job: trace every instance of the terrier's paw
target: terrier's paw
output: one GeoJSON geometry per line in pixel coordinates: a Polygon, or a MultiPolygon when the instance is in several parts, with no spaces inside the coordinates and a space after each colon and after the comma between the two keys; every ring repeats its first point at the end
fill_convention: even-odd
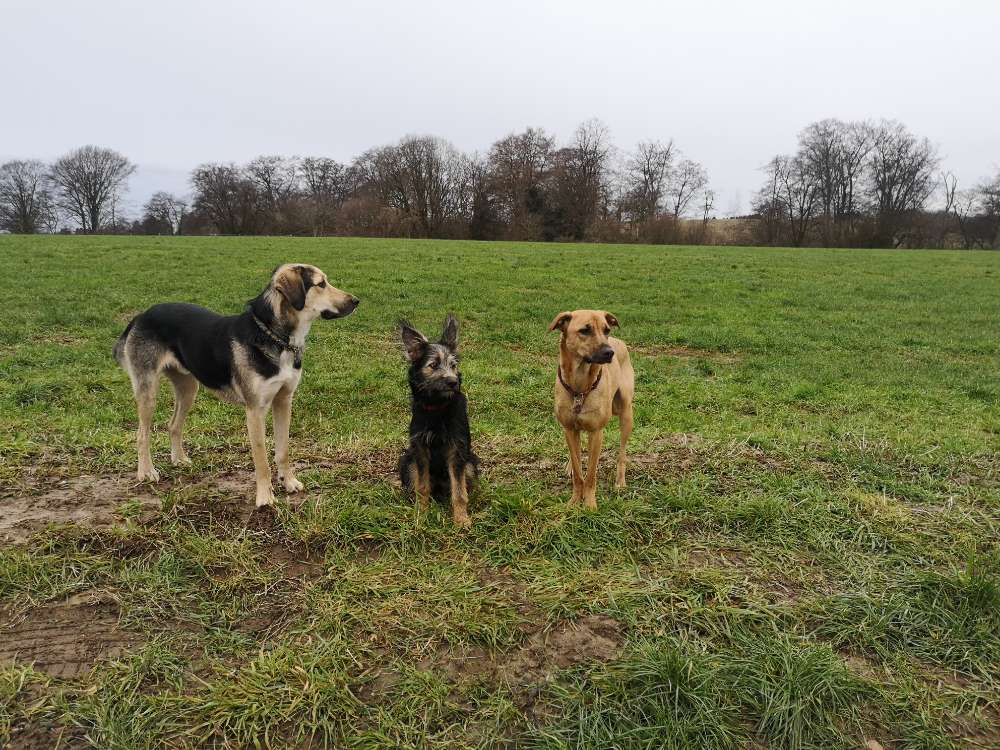
{"type": "Polygon", "coordinates": [[[304,485],[295,476],[291,476],[287,477],[282,477],[280,480],[286,492],[292,494],[303,491],[304,485]]]}
{"type": "Polygon", "coordinates": [[[471,519],[468,515],[459,515],[454,517],[453,521],[456,526],[461,529],[466,530],[470,528],[472,524],[471,519]]]}
{"type": "Polygon", "coordinates": [[[150,482],[155,483],[159,481],[160,477],[159,473],[153,466],[146,468],[140,468],[137,472],[137,479],[141,482],[150,482]]]}

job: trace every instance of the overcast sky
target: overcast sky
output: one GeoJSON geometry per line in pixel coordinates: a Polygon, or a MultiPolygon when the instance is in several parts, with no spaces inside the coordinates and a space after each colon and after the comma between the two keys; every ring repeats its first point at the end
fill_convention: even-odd
{"type": "Polygon", "coordinates": [[[0,61],[5,72],[0,109],[0,156],[49,159],[86,142],[117,148],[140,166],[129,202],[137,206],[155,188],[186,191],[186,171],[203,161],[243,161],[260,154],[324,155],[347,161],[365,149],[410,134],[442,135],[462,149],[484,151],[506,132],[541,126],[564,141],[580,121],[596,116],[607,124],[618,147],[628,150],[637,140],[672,138],[685,154],[707,165],[721,214],[746,207],[761,178],[759,168],[773,154],[793,151],[799,129],[820,118],[897,118],[938,145],[947,165],[968,185],[1000,166],[1000,3],[995,0],[838,0],[829,3],[804,0],[691,0],[684,2],[498,0],[494,2],[337,2],[329,0],[177,0],[156,4],[135,0],[0,0],[0,61]]]}

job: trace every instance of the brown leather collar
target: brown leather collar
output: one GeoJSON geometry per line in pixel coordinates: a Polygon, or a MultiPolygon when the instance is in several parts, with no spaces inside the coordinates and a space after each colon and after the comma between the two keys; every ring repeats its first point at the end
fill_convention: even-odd
{"type": "Polygon", "coordinates": [[[580,392],[575,391],[563,378],[560,365],[557,370],[558,379],[560,383],[569,393],[573,397],[574,412],[579,414],[587,397],[596,389],[602,378],[604,369],[600,368],[597,376],[593,383],[584,391],[580,392]]]}

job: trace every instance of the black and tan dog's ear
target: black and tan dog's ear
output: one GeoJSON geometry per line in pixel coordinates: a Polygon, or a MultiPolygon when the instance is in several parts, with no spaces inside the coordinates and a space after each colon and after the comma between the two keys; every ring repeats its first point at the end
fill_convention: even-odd
{"type": "Polygon", "coordinates": [[[449,313],[445,320],[441,336],[440,343],[453,351],[457,350],[458,342],[458,322],[454,315],[449,313]]]}
{"type": "Polygon", "coordinates": [[[423,357],[428,341],[425,336],[416,329],[406,320],[401,320],[398,325],[401,339],[407,359],[412,363],[416,363],[423,357]]]}
{"type": "Polygon", "coordinates": [[[619,327],[619,322],[617,318],[612,313],[605,312],[606,321],[609,326],[614,327],[619,327]]]}
{"type": "Polygon", "coordinates": [[[290,267],[281,271],[275,278],[273,283],[275,288],[288,302],[295,310],[300,311],[304,308],[306,292],[305,283],[300,270],[295,267],[290,267]]]}
{"type": "Polygon", "coordinates": [[[548,329],[550,331],[558,330],[565,331],[566,326],[572,317],[572,313],[568,312],[560,312],[553,320],[548,329]]]}

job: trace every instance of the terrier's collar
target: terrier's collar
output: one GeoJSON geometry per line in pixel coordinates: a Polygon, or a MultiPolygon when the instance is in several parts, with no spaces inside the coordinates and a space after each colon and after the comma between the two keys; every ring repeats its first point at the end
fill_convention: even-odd
{"type": "Polygon", "coordinates": [[[248,306],[248,310],[259,329],[269,338],[283,350],[291,352],[293,355],[294,368],[301,369],[304,346],[292,344],[289,339],[278,334],[260,319],[254,312],[252,308],[248,306]]]}
{"type": "Polygon", "coordinates": [[[438,404],[426,403],[420,403],[420,407],[425,411],[430,412],[440,412],[446,410],[450,404],[446,402],[438,404]]]}
{"type": "Polygon", "coordinates": [[[557,370],[558,380],[559,382],[571,396],[573,400],[573,407],[574,413],[579,414],[582,410],[586,398],[596,389],[602,378],[603,374],[603,368],[599,368],[597,377],[587,389],[581,392],[575,391],[565,380],[562,374],[560,365],[557,370]]]}

